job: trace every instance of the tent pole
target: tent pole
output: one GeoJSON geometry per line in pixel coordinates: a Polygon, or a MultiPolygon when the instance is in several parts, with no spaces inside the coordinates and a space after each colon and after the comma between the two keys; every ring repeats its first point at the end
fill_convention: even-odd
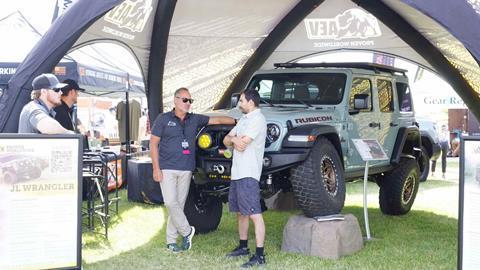
{"type": "Polygon", "coordinates": [[[127,155],[130,154],[131,151],[130,146],[130,124],[129,101],[129,96],[130,86],[129,79],[129,75],[127,72],[127,82],[126,86],[127,86],[125,97],[126,95],[126,136],[126,151],[127,155]]]}

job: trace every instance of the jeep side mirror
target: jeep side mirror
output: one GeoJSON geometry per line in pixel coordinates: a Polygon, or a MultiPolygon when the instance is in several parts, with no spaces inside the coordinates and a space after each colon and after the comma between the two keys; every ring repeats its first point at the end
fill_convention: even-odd
{"type": "Polygon", "coordinates": [[[361,110],[368,109],[369,107],[369,95],[367,94],[355,94],[354,97],[354,110],[361,110]]]}
{"type": "Polygon", "coordinates": [[[237,105],[239,101],[240,95],[239,93],[234,93],[233,95],[232,93],[231,100],[231,108],[235,108],[237,105]]]}

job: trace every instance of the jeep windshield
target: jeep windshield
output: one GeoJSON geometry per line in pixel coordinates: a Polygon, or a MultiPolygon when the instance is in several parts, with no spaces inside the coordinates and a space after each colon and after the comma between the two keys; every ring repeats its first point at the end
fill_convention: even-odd
{"type": "Polygon", "coordinates": [[[299,104],[307,106],[316,105],[333,105],[338,104],[342,101],[346,80],[346,75],[342,73],[291,73],[287,74],[259,74],[255,76],[249,84],[248,89],[253,89],[259,91],[260,98],[269,104],[299,104]]]}

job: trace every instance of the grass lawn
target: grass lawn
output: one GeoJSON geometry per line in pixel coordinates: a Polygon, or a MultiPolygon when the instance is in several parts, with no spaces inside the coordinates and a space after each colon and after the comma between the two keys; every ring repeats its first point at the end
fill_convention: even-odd
{"type": "MultiPolygon", "coordinates": [[[[369,183],[368,190],[369,219],[371,234],[376,240],[366,242],[364,248],[357,253],[337,260],[329,260],[282,252],[281,248],[283,228],[291,215],[300,213],[297,211],[288,212],[270,211],[264,212],[267,232],[266,241],[267,269],[455,269],[457,257],[457,234],[458,180],[452,179],[441,180],[441,173],[436,176],[421,184],[413,210],[405,216],[386,216],[380,213],[378,202],[378,187],[373,183],[369,183]]],[[[225,259],[224,254],[238,244],[238,238],[235,215],[228,213],[225,205],[222,220],[217,231],[204,235],[198,235],[194,237],[192,250],[179,254],[172,254],[165,249],[165,230],[166,212],[163,206],[157,206],[128,202],[126,190],[121,190],[120,213],[112,218],[108,241],[101,236],[90,233],[83,233],[82,257],[84,269],[235,269],[247,259],[225,259]]],[[[347,183],[347,199],[343,213],[350,213],[356,216],[365,235],[363,216],[363,181],[347,183]]],[[[253,224],[251,225],[249,247],[254,250],[253,224]]],[[[450,163],[447,173],[456,170],[458,176],[458,163],[450,163]]]]}

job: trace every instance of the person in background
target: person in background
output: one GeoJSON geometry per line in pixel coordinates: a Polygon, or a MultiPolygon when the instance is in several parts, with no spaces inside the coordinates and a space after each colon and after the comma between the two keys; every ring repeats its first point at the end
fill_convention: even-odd
{"type": "Polygon", "coordinates": [[[166,229],[167,249],[175,253],[182,251],[189,250],[192,245],[192,239],[196,229],[190,225],[184,213],[184,206],[189,190],[192,173],[195,168],[195,139],[198,128],[208,124],[235,124],[235,119],[221,116],[211,117],[189,112],[193,100],[188,89],[183,87],[176,90],[174,94],[174,110],[159,115],[154,122],[150,139],[150,154],[152,161],[154,180],[160,184],[165,205],[169,214],[166,229]],[[182,245],[178,246],[176,242],[179,235],[182,235],[182,245]]]}
{"type": "Polygon", "coordinates": [[[66,129],[73,131],[78,131],[77,126],[76,120],[73,116],[73,107],[77,102],[79,91],[85,91],[85,89],[79,87],[78,83],[75,80],[69,79],[62,81],[67,85],[62,88],[61,103],[60,105],[54,108],[55,112],[55,119],[66,129]]]}
{"type": "MultiPolygon", "coordinates": [[[[441,149],[442,172],[442,178],[446,179],[445,178],[446,169],[447,163],[447,154],[449,150],[449,140],[450,134],[448,130],[446,125],[442,125],[439,134],[439,142],[441,149]]],[[[437,162],[436,160],[432,160],[432,167],[431,172],[432,170],[432,176],[434,176],[436,168],[436,164],[437,162]]]]}
{"type": "Polygon", "coordinates": [[[263,165],[263,158],[265,145],[267,124],[265,118],[258,107],[260,101],[260,97],[258,92],[254,90],[246,90],[240,94],[239,107],[243,114],[238,123],[223,140],[225,146],[234,148],[231,172],[231,180],[228,200],[230,211],[237,213],[239,236],[239,246],[226,255],[229,257],[249,256],[248,241],[248,236],[249,218],[252,220],[255,228],[256,246],[256,251],[249,261],[243,264],[241,268],[247,268],[255,266],[263,266],[266,262],[264,252],[265,226],[262,214],[260,191],[259,183],[263,165]]]}
{"type": "Polygon", "coordinates": [[[60,97],[62,93],[61,88],[67,85],[59,82],[55,75],[46,73],[38,76],[32,81],[32,89],[31,96],[32,100],[23,107],[19,118],[18,133],[54,134],[73,134],[73,132],[64,128],[59,122],[55,120],[55,112],[53,108],[61,104],[61,99],[60,97]]]}
{"type": "Polygon", "coordinates": [[[451,156],[454,157],[459,157],[460,151],[460,142],[459,133],[455,132],[452,132],[452,138],[450,143],[451,145],[451,156]]]}

